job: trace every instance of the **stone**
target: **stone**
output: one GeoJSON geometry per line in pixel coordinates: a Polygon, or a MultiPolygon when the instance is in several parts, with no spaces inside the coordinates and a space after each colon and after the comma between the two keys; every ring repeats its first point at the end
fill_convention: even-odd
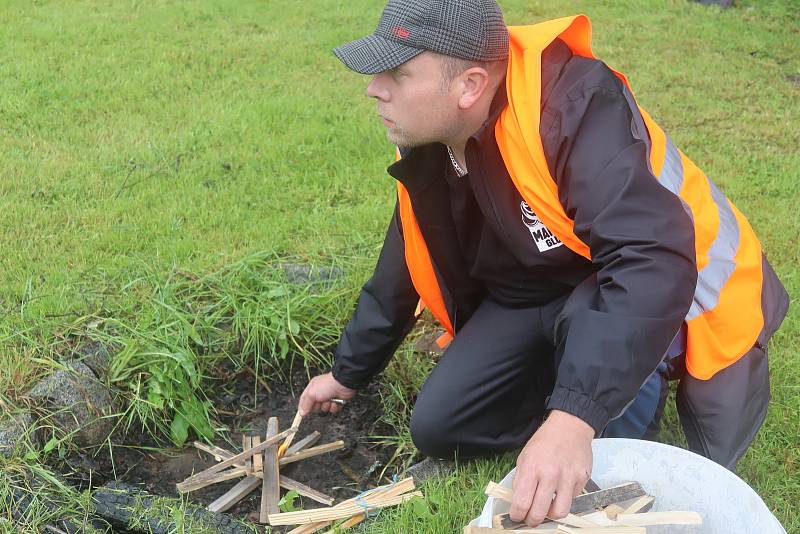
{"type": "Polygon", "coordinates": [[[445,351],[438,345],[437,341],[446,331],[442,329],[438,329],[432,332],[428,332],[419,337],[414,346],[414,351],[422,353],[430,353],[441,354],[445,351]]]}
{"type": "Polygon", "coordinates": [[[65,364],[65,368],[57,371],[34,386],[25,396],[48,411],[53,424],[66,434],[72,434],[72,442],[79,447],[92,447],[103,443],[112,431],[114,422],[112,418],[104,417],[112,413],[112,400],[110,392],[97,378],[91,368],[83,362],[74,361],[65,364]]]}
{"type": "Polygon", "coordinates": [[[309,265],[292,263],[284,263],[280,265],[289,283],[296,284],[321,283],[325,286],[329,285],[334,281],[342,277],[344,273],[339,267],[314,267],[309,265]]]}
{"type": "Polygon", "coordinates": [[[110,364],[111,357],[107,349],[102,343],[95,341],[89,341],[78,346],[74,352],[74,361],[80,361],[89,367],[94,373],[97,378],[104,379],[107,375],[110,364]]]}
{"type": "MultiPolygon", "coordinates": [[[[0,455],[7,458],[13,455],[26,433],[30,432],[34,422],[32,415],[28,412],[20,412],[0,421],[0,455]]],[[[32,432],[28,437],[34,445],[38,445],[36,432],[32,432]]]]}
{"type": "Polygon", "coordinates": [[[717,5],[724,9],[733,6],[733,0],[693,0],[696,2],[705,5],[717,5]]]}
{"type": "Polygon", "coordinates": [[[414,478],[415,483],[419,484],[433,477],[446,477],[455,473],[456,469],[456,465],[455,461],[439,459],[429,457],[411,466],[406,470],[405,474],[414,478]]]}

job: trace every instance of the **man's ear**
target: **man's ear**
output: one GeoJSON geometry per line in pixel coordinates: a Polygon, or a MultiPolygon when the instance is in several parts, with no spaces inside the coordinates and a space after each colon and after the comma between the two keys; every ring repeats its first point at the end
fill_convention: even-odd
{"type": "Polygon", "coordinates": [[[486,69],[479,67],[471,67],[465,71],[460,75],[461,81],[461,94],[459,100],[459,108],[463,110],[467,110],[477,103],[486,90],[489,84],[489,74],[486,69]]]}

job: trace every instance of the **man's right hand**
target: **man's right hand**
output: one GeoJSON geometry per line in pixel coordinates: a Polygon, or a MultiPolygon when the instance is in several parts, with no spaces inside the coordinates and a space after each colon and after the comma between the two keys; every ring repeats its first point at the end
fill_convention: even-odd
{"type": "Polygon", "coordinates": [[[319,411],[324,412],[337,413],[342,410],[342,406],[338,403],[330,402],[334,399],[350,400],[356,395],[357,391],[341,385],[330,372],[316,377],[311,380],[300,397],[299,404],[299,409],[300,415],[304,417],[310,413],[319,411]]]}

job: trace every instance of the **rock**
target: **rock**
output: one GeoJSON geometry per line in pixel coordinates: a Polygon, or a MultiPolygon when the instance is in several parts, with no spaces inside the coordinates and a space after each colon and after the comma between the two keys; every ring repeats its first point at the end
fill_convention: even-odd
{"type": "Polygon", "coordinates": [[[430,478],[437,477],[446,477],[452,475],[456,470],[456,464],[454,461],[438,459],[429,457],[411,466],[406,470],[405,475],[410,476],[414,478],[415,483],[420,484],[430,478]]]}
{"type": "Polygon", "coordinates": [[[290,263],[284,263],[279,266],[284,272],[289,282],[293,284],[302,284],[315,283],[319,282],[326,286],[330,285],[334,281],[342,277],[344,273],[339,267],[314,267],[309,265],[290,263]]]}
{"type": "MultiPolygon", "coordinates": [[[[8,458],[15,452],[19,444],[25,433],[30,431],[34,421],[32,415],[28,412],[20,412],[22,413],[14,414],[0,422],[0,455],[8,458]]],[[[28,437],[38,446],[36,432],[28,437]]]]}
{"type": "Polygon", "coordinates": [[[705,5],[717,5],[724,9],[732,6],[734,0],[693,0],[696,2],[705,5]]]}
{"type": "Polygon", "coordinates": [[[74,360],[81,362],[88,366],[94,373],[96,377],[100,378],[101,380],[105,378],[110,365],[110,355],[107,349],[102,343],[95,341],[90,341],[81,345],[75,349],[75,355],[74,360]]]}
{"type": "Polygon", "coordinates": [[[421,336],[414,345],[414,349],[416,352],[441,354],[445,351],[438,345],[437,341],[446,331],[442,329],[439,329],[425,334],[421,336]]]}
{"type": "Polygon", "coordinates": [[[61,369],[38,383],[26,394],[27,398],[50,411],[53,422],[59,429],[66,433],[73,433],[72,437],[73,443],[79,447],[91,447],[103,443],[113,429],[113,418],[103,417],[112,413],[112,401],[110,393],[104,385],[98,381],[92,369],[84,363],[75,361],[66,364],[66,369],[61,369]]]}

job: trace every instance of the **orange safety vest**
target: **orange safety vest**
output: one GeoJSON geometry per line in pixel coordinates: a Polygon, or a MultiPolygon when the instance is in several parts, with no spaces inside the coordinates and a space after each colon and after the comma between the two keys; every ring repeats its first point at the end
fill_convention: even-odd
{"type": "MultiPolygon", "coordinates": [[[[754,345],[764,323],[761,305],[762,275],[762,258],[761,245],[747,220],[691,160],[674,146],[670,138],[645,110],[639,107],[650,138],[649,159],[653,173],[664,187],[680,197],[691,213],[694,225],[698,280],[693,302],[686,317],[687,331],[686,366],[692,376],[705,380],[738,360],[754,345]]],[[[549,172],[539,132],[541,88],[541,57],[543,50],[557,38],[565,42],[575,55],[596,59],[591,48],[591,26],[588,17],[579,15],[528,26],[509,27],[510,47],[506,84],[508,103],[495,125],[497,145],[510,176],[521,195],[546,226],[571,250],[591,260],[591,250],[573,232],[574,223],[565,212],[558,198],[557,185],[549,172]]],[[[452,337],[454,332],[424,239],[417,223],[407,190],[398,182],[399,207],[405,244],[405,256],[413,284],[421,300],[452,337]]],[[[614,71],[615,75],[631,90],[624,74],[614,71]]]]}

